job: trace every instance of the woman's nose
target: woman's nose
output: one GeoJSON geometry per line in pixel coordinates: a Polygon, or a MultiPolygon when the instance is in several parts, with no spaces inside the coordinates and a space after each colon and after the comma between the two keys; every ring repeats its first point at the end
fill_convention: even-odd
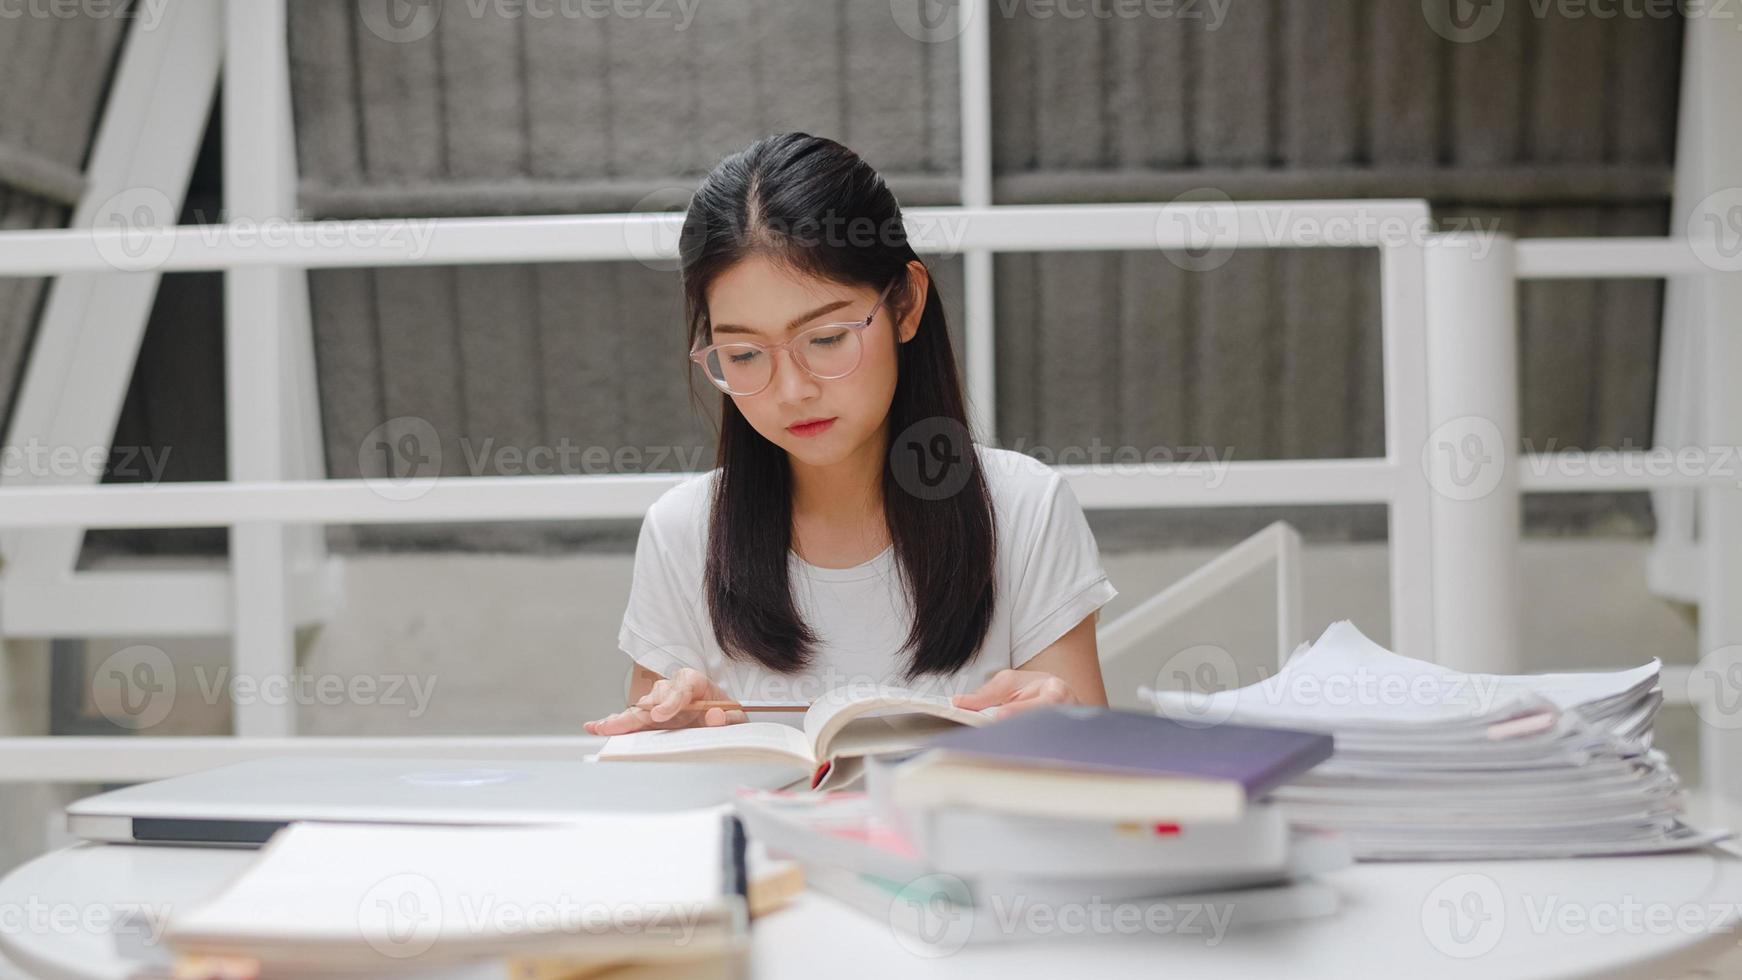
{"type": "Polygon", "coordinates": [[[791,350],[780,350],[775,355],[773,384],[781,401],[787,403],[796,403],[815,396],[819,389],[816,379],[800,365],[791,350]]]}

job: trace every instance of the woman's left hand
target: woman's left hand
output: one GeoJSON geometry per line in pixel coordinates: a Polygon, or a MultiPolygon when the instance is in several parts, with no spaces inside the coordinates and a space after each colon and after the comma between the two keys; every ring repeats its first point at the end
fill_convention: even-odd
{"type": "Polygon", "coordinates": [[[1032,708],[1047,705],[1080,703],[1068,685],[1058,676],[1042,671],[1010,669],[1002,669],[978,689],[969,693],[953,696],[952,704],[971,711],[997,706],[996,717],[1003,719],[1032,708]]]}

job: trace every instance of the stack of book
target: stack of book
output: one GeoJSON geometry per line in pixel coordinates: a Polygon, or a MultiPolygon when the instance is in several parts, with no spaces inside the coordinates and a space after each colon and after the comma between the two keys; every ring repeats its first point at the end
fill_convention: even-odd
{"type": "Polygon", "coordinates": [[[1289,827],[1280,811],[1262,798],[1331,755],[1331,738],[1311,733],[1230,725],[1211,733],[1145,714],[1097,708],[1040,708],[982,727],[963,727],[936,736],[918,751],[869,759],[866,792],[741,791],[737,808],[751,837],[804,865],[806,884],[915,935],[952,936],[975,942],[1034,937],[1034,922],[1054,922],[1057,912],[1101,909],[1108,920],[1179,923],[1189,917],[1221,913],[1222,926],[1325,913],[1335,908],[1335,893],[1306,879],[1349,863],[1348,849],[1337,835],[1289,827]]]}
{"type": "Polygon", "coordinates": [[[1280,725],[1334,735],[1335,757],[1273,795],[1295,826],[1345,833],[1357,860],[1540,858],[1661,852],[1700,846],[1728,837],[1728,832],[1701,832],[1682,822],[1683,798],[1678,778],[1662,754],[1651,748],[1652,725],[1662,701],[1658,661],[1625,671],[1528,675],[1468,674],[1390,653],[1346,621],[1331,625],[1318,641],[1296,652],[1278,673],[1257,684],[1217,693],[1142,690],[1159,714],[1212,732],[1229,723],[1280,725]]]}

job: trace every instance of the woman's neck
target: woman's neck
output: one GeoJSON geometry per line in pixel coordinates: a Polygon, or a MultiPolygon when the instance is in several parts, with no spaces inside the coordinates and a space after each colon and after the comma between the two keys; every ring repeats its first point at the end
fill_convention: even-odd
{"type": "Polygon", "coordinates": [[[882,430],[841,461],[825,466],[813,466],[791,459],[792,503],[795,548],[808,560],[821,564],[832,564],[837,560],[848,560],[855,552],[870,551],[861,559],[871,557],[888,544],[888,533],[883,514],[882,476],[885,465],[886,432],[882,430]]]}

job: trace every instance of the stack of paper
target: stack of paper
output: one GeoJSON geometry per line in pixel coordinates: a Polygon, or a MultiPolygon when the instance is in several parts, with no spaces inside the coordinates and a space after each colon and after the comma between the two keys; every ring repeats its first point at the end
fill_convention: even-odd
{"type": "Polygon", "coordinates": [[[1536,858],[1659,852],[1699,846],[1730,836],[1728,832],[1700,832],[1683,824],[1680,782],[1662,754],[1650,747],[1653,720],[1662,702],[1658,661],[1626,671],[1529,675],[1468,674],[1390,653],[1345,621],[1331,625],[1316,643],[1297,651],[1281,671],[1258,684],[1217,693],[1139,690],[1164,715],[1197,725],[1236,723],[1283,726],[1331,733],[1335,740],[1334,758],[1272,793],[1295,825],[1344,832],[1358,859],[1536,858]]]}

